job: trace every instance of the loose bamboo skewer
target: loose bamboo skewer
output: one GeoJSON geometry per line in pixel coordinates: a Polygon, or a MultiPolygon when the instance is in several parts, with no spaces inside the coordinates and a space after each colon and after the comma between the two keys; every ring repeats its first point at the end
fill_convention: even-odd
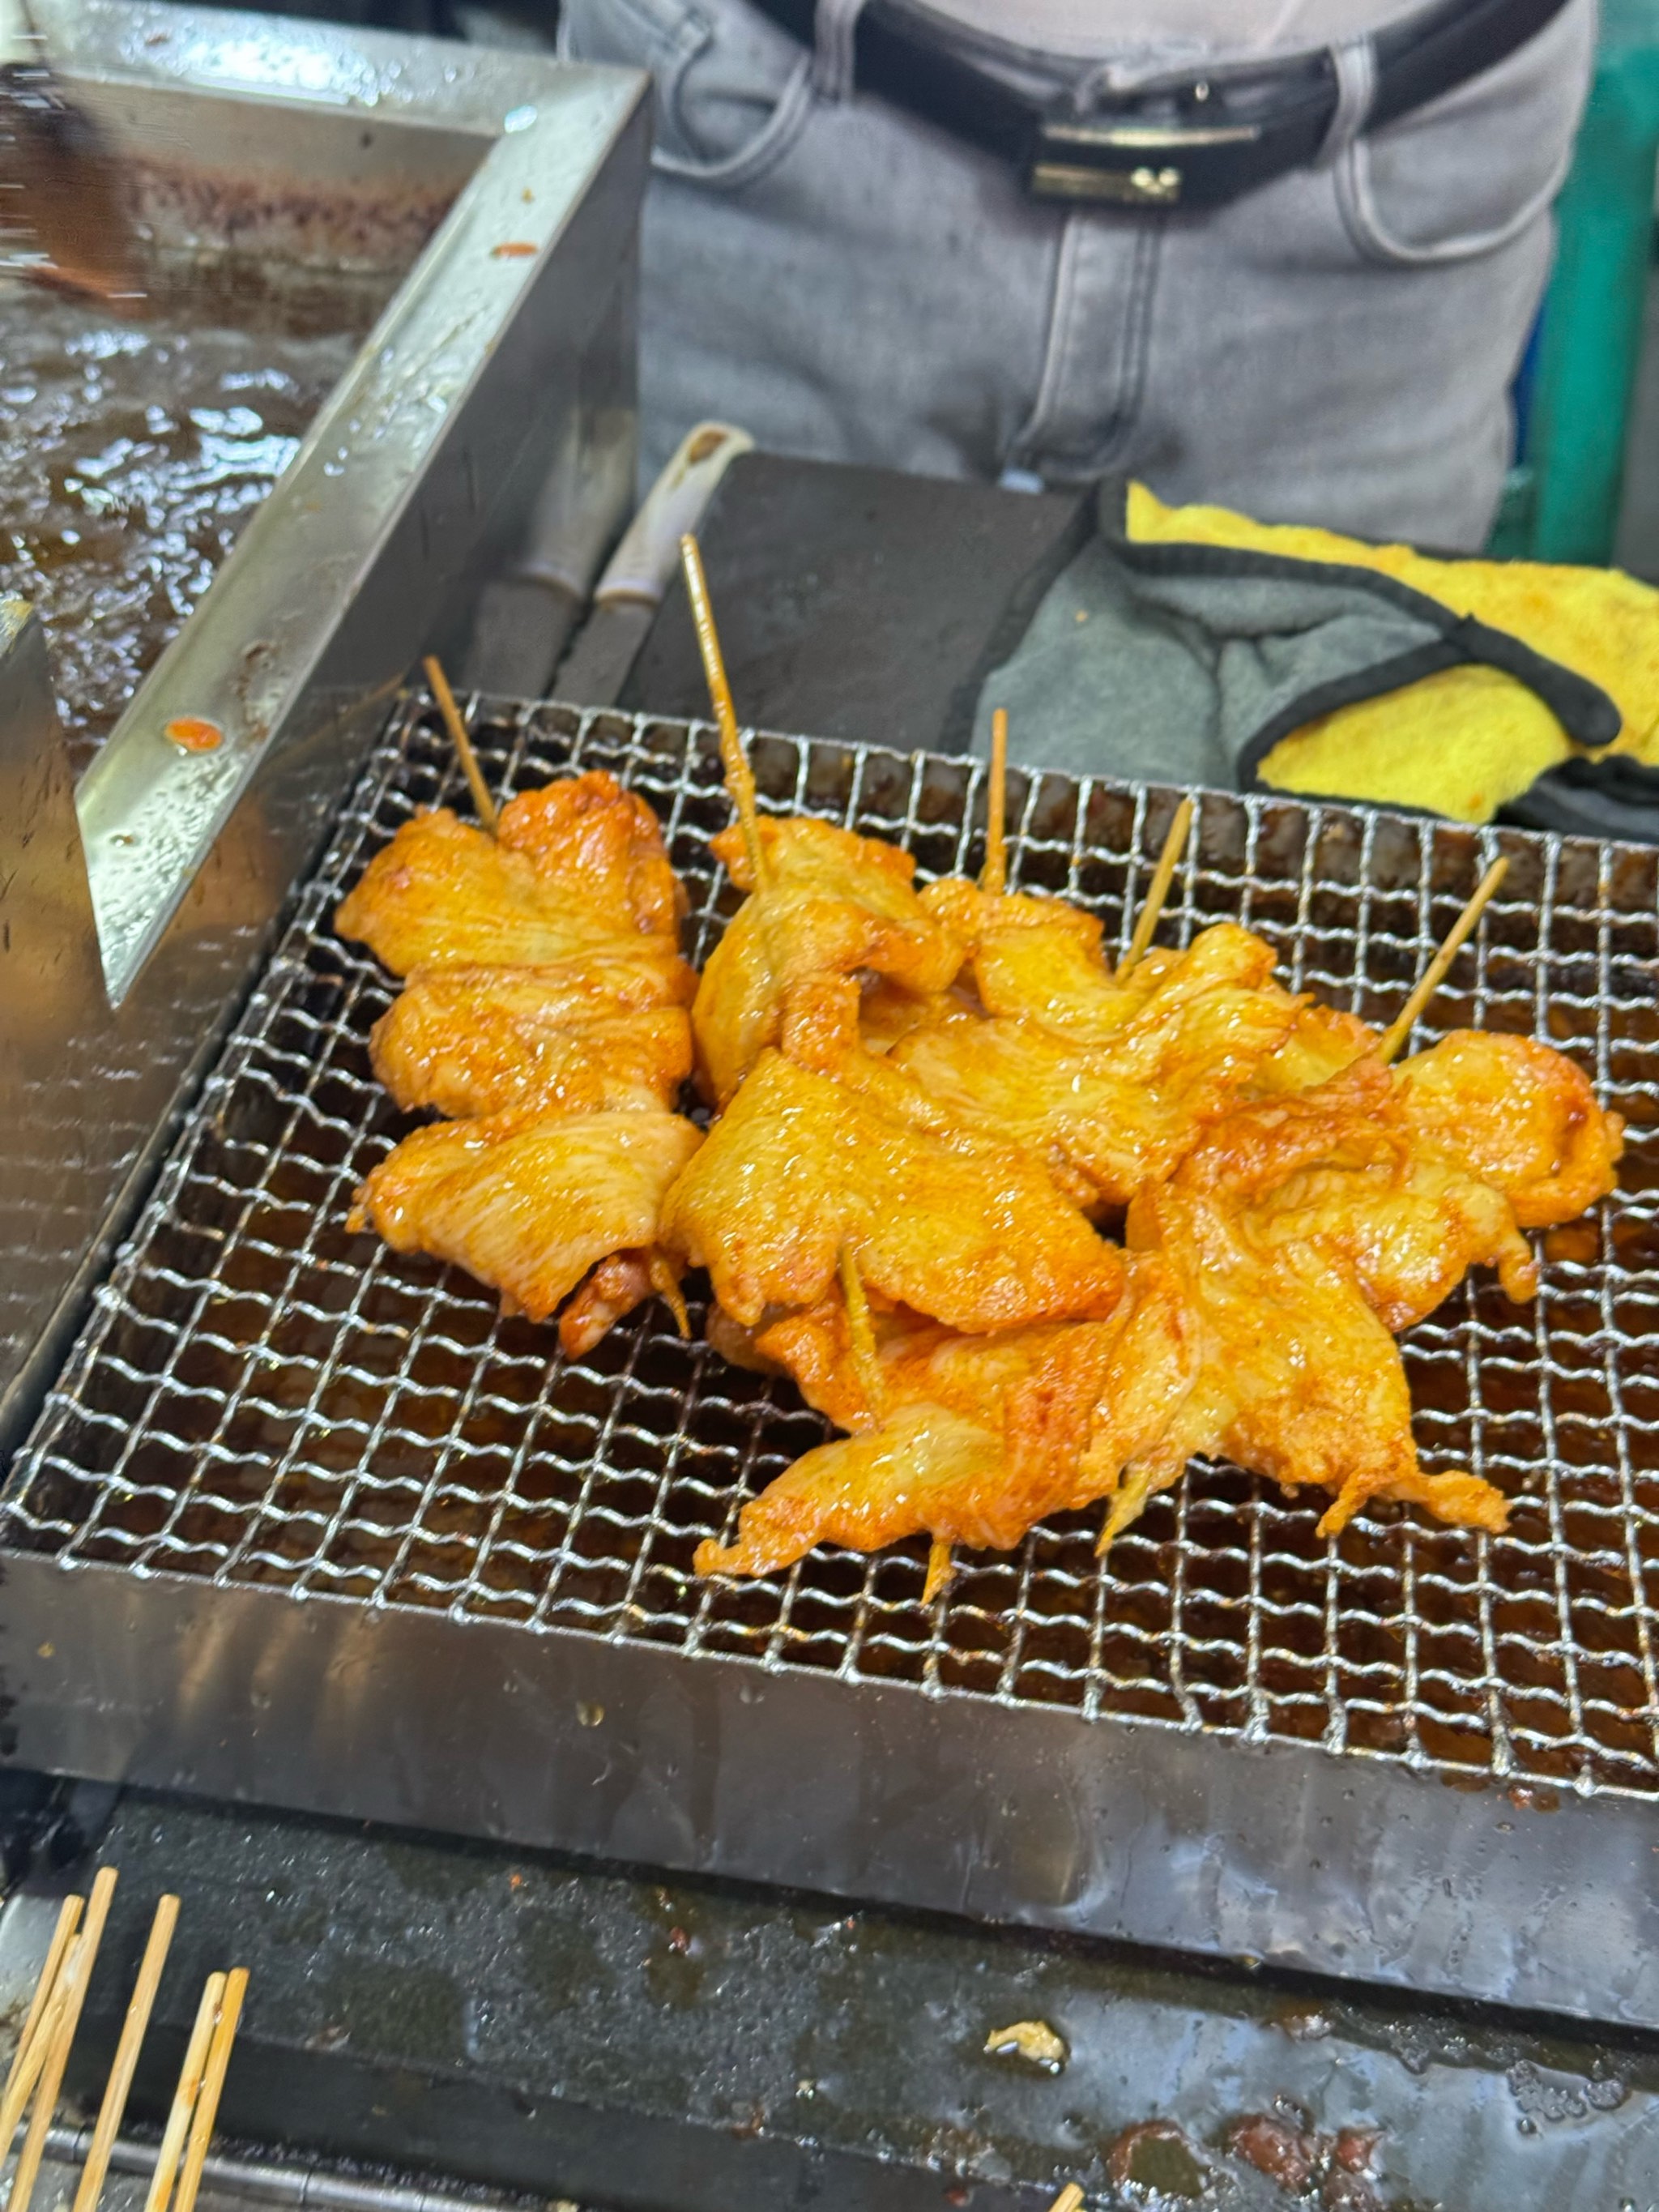
{"type": "MultiPolygon", "coordinates": [[[[71,1944],[61,1969],[35,2039],[31,2055],[19,2080],[13,2106],[12,2134],[29,2108],[52,2051],[55,2048],[70,1998],[71,1971],[76,1962],[76,1946],[71,1944]]],[[[11,2137],[8,2136],[6,2148],[9,2155],[11,2137]]],[[[25,2150],[29,2138],[25,2135],[25,2150]]]]}
{"type": "Polygon", "coordinates": [[[1116,973],[1120,981],[1132,972],[1146,952],[1161,916],[1176,871],[1188,842],[1194,815],[1194,802],[1190,793],[1182,799],[1170,828],[1129,947],[1116,973]]]}
{"type": "Polygon", "coordinates": [[[100,1868],[93,1884],[83,1927],[65,1960],[43,2039],[45,2051],[34,2107],[15,2169],[6,2212],[26,2212],[34,2189],[48,2132],[55,2112],[73,2039],[76,2030],[117,1880],[114,1869],[100,1868]]]}
{"type": "Polygon", "coordinates": [[[737,809],[754,886],[757,892],[769,889],[769,871],[759,833],[753,775],[743,747],[698,544],[694,535],[686,532],[680,539],[682,568],[708,693],[718,727],[720,755],[726,787],[737,809]]]}
{"type": "Polygon", "coordinates": [[[1006,876],[1006,767],[1008,716],[1006,708],[994,709],[992,719],[990,763],[988,775],[985,857],[979,885],[986,894],[1000,896],[1005,892],[1006,876]]]}
{"type": "Polygon", "coordinates": [[[1081,2186],[1074,2182],[1066,2185],[1050,2208],[1050,2212],[1080,2212],[1085,2202],[1085,2195],[1081,2186]]]}
{"type": "Polygon", "coordinates": [[[144,2212],[165,2212],[198,2097],[227,1983],[224,1973],[211,1973],[205,1983],[159,2150],[144,2212]]]}
{"type": "Polygon", "coordinates": [[[423,670],[462,765],[480,821],[491,837],[498,833],[498,811],[484,779],[465,723],[441,665],[435,656],[427,656],[422,662],[423,670]]]}
{"type": "Polygon", "coordinates": [[[47,2044],[46,2030],[67,1953],[79,1923],[86,1900],[74,1893],[64,1899],[47,1954],[38,1978],[29,2008],[0,2100],[0,2160],[9,2155],[12,2139],[43,2064],[47,2044]]]}
{"type": "Polygon", "coordinates": [[[95,2212],[129,2094],[143,2037],[147,2030],[180,1907],[179,1896],[165,1893],[158,1903],[75,2201],[73,2212],[95,2212]]]}
{"type": "Polygon", "coordinates": [[[1444,977],[1456,955],[1479,923],[1482,912],[1500,885],[1508,870],[1508,859],[1501,857],[1492,862],[1395,1019],[1382,1036],[1377,1055],[1385,1066],[1394,1060],[1417,1020],[1444,977]]]}
{"type": "Polygon", "coordinates": [[[233,1968],[226,1979],[201,2087],[191,2125],[185,2161],[173,2212],[192,2212],[215,2125],[218,2106],[248,1980],[246,1969],[233,1968]]]}

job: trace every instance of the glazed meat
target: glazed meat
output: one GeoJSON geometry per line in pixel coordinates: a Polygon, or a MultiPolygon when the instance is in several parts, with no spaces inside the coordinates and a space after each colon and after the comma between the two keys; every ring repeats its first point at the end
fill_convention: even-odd
{"type": "Polygon", "coordinates": [[[371,1035],[374,1073],[403,1109],[429,1107],[454,1118],[536,1109],[584,1114],[636,1105],[670,1107],[691,1068],[691,1032],[684,1006],[671,1002],[681,966],[643,951],[538,968],[446,967],[418,969],[371,1035]]]}
{"type": "Polygon", "coordinates": [[[1535,1039],[1482,1031],[1460,1031],[1401,1065],[1397,1076],[1405,1116],[1418,1146],[1454,1161],[1504,1194],[1522,1227],[1546,1227],[1571,1220],[1613,1189],[1623,1140],[1621,1116],[1600,1109],[1588,1079],[1570,1060],[1535,1039]]]}
{"type": "Polygon", "coordinates": [[[364,942],[396,975],[437,965],[539,966],[647,943],[677,970],[679,892],[651,811],[602,771],[519,795],[502,809],[496,839],[441,809],[408,822],[371,862],[334,917],[339,933],[364,942]]]}
{"type": "Polygon", "coordinates": [[[710,1099],[724,1107],[763,1049],[778,1040],[784,1000],[793,985],[809,978],[853,975],[883,980],[901,999],[921,1000],[947,988],[961,963],[961,947],[945,927],[929,917],[912,887],[915,864],[908,853],[810,817],[762,818],[759,836],[770,877],[766,891],[756,894],[740,832],[734,825],[714,839],[714,848],[739,888],[750,892],[703,969],[692,1016],[702,1075],[710,1099]]]}
{"type": "Polygon", "coordinates": [[[700,1133],[669,1110],[691,1066],[689,1005],[696,979],[677,951],[681,898],[652,811],[600,771],[517,796],[502,809],[494,839],[441,810],[410,822],[374,860],[336,915],[337,928],[366,942],[410,982],[371,1035],[374,1070],[402,1109],[432,1108],[455,1119],[409,1135],[368,1178],[352,1218],[355,1226],[373,1225],[399,1251],[422,1250],[457,1263],[501,1291],[504,1308],[544,1320],[581,1284],[561,1329],[568,1351],[588,1350],[615,1319],[655,1290],[679,1306],[677,1278],[656,1251],[658,1205],[700,1133]]]}
{"type": "Polygon", "coordinates": [[[458,1265],[501,1291],[503,1310],[541,1321],[551,1315],[594,1265],[620,1253],[649,1249],[657,1242],[659,1211],[665,1191],[698,1146],[699,1133],[690,1122],[659,1109],[573,1115],[501,1115],[435,1124],[413,1132],[371,1173],[360,1195],[351,1226],[372,1225],[397,1251],[427,1253],[458,1265]]]}
{"type": "Polygon", "coordinates": [[[497,836],[502,849],[520,854],[532,862],[538,882],[586,908],[595,921],[623,939],[633,934],[675,940],[685,907],[684,894],[667,860],[659,824],[647,802],[622,787],[606,771],[595,770],[521,793],[501,809],[497,836]]]}
{"type": "Polygon", "coordinates": [[[1501,1528],[1506,1510],[1501,1492],[1470,1475],[1425,1474],[1416,1458],[1406,1375],[1389,1330],[1429,1311],[1474,1263],[1497,1264],[1511,1295],[1528,1296],[1534,1282],[1531,1255],[1501,1194],[1416,1152],[1391,1076],[1369,1059],[1316,1092],[1236,1110],[1161,1185],[1147,1187],[1130,1206],[1126,1235],[1131,1251],[1159,1251],[1177,1274],[1198,1342],[1197,1375],[1191,1393],[1161,1445],[1127,1470],[1107,1524],[1113,1535],[1195,1455],[1221,1455],[1292,1487],[1310,1482],[1335,1493],[1319,1528],[1334,1534],[1371,1498],[1407,1498],[1455,1523],[1501,1528]]]}
{"type": "Polygon", "coordinates": [[[1117,979],[1104,953],[1101,921],[1065,901],[1026,894],[988,892],[961,878],[949,878],[928,885],[920,896],[925,911],[963,946],[963,981],[971,985],[975,1004],[987,1013],[1034,1024],[1078,1042],[1104,1042],[1141,1006],[1177,955],[1155,950],[1127,979],[1117,979]]]}
{"type": "Polygon", "coordinates": [[[1247,1097],[1294,1095],[1324,1084],[1362,1057],[1375,1053],[1382,1042],[1380,1034],[1355,1015],[1306,1000],[1293,1000],[1275,983],[1263,987],[1291,1008],[1290,1026],[1282,1043],[1260,1062],[1242,1094],[1247,1097]]]}
{"type": "MultiPolygon", "coordinates": [[[[1150,977],[1136,973],[1133,989],[1068,990],[1062,998],[1040,973],[1025,978],[1036,1015],[953,1013],[915,1029],[894,1046],[891,1056],[933,1099],[958,1112],[980,1115],[1047,1164],[1059,1188],[1079,1206],[1123,1205],[1145,1182],[1165,1176],[1266,1058],[1285,1041],[1297,1014],[1293,1000],[1262,990],[1273,961],[1262,940],[1229,923],[1203,932],[1186,952],[1161,960],[1150,977]]],[[[982,950],[975,968],[1003,1004],[1018,1003],[1008,967],[991,968],[982,950]]],[[[1018,948],[1056,935],[1071,944],[1069,933],[1031,930],[1006,933],[1018,948]]]]}
{"type": "Polygon", "coordinates": [[[807,1453],[742,1510],[735,1544],[702,1543],[694,1562],[699,1573],[760,1575],[786,1566],[822,1541],[870,1551],[921,1532],[939,1541],[1007,1549],[1048,1513],[1091,1503],[1111,1487],[1121,1468],[1164,1435],[1191,1381],[1184,1314],[1168,1269],[1155,1257],[1132,1263],[1126,1296],[1110,1319],[967,1336],[915,1319],[890,1319],[880,1331],[881,1410],[870,1407],[851,1358],[845,1307],[836,1300],[761,1333],[755,1351],[793,1376],[810,1403],[856,1433],[807,1453]]]}
{"type": "Polygon", "coordinates": [[[653,1295],[662,1296],[670,1305],[683,1334],[689,1334],[689,1326],[678,1286],[678,1272],[661,1251],[653,1248],[618,1251],[600,1261],[574,1292],[561,1315],[559,1328],[562,1347],[570,1357],[579,1357],[593,1348],[618,1321],[653,1295]]]}
{"type": "MultiPolygon", "coordinates": [[[[1510,1297],[1532,1295],[1536,1267],[1506,1194],[1421,1142],[1407,1083],[1368,1057],[1315,1092],[1232,1109],[1166,1181],[1147,1185],[1129,1208],[1126,1291],[1109,1320],[964,1335],[903,1313],[878,1316],[878,1405],[852,1355],[845,1308],[835,1299],[754,1332],[744,1348],[749,1362],[788,1372],[811,1403],[855,1434],[810,1452],[743,1510],[736,1542],[700,1547],[700,1572],[757,1574],[786,1565],[821,1540],[868,1549],[922,1531],[939,1540],[1006,1547],[1044,1514],[1109,1498],[1108,1541],[1194,1457],[1223,1455],[1293,1488],[1310,1483],[1334,1493],[1321,1532],[1333,1535],[1374,1498],[1414,1503],[1454,1525],[1501,1528],[1508,1509],[1496,1487],[1466,1473],[1424,1471],[1415,1453],[1406,1374],[1392,1334],[1428,1314],[1475,1265],[1494,1267],[1510,1297]]],[[[1555,1151],[1560,1118],[1541,1114],[1533,1152],[1514,1148],[1505,1160],[1517,1188],[1532,1193],[1555,1151]]],[[[1561,1218],[1579,1188],[1560,1186],[1561,1218]]]]}
{"type": "Polygon", "coordinates": [[[1054,1190],[1042,1166],[1017,1148],[956,1126],[898,1076],[884,1090],[859,1091],[770,1049],[765,1051],[665,1204],[662,1240],[690,1265],[708,1267],[719,1303],[738,1322],[753,1326],[769,1306],[795,1310],[819,1304],[835,1279],[842,1244],[850,1245],[872,1291],[967,1330],[985,1330],[1043,1318],[1103,1316],[1115,1306],[1122,1279],[1121,1259],[1054,1190]]]}

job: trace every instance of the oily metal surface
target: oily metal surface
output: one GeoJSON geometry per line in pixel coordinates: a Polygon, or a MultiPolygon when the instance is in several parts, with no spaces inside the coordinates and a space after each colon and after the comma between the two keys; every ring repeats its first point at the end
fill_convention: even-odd
{"type": "MultiPolygon", "coordinates": [[[[1434,1024],[1537,1031],[1577,1057],[1632,1125],[1619,1194],[1595,1218],[1545,1238],[1542,1293],[1527,1310],[1475,1279],[1406,1340],[1421,1449],[1430,1465],[1470,1465],[1515,1500],[1506,1534],[1468,1534],[1387,1511],[1319,1540],[1316,1504],[1224,1468],[1198,1466],[1097,1565],[1089,1517],[1045,1522],[1013,1554],[969,1556],[949,1594],[924,1608],[921,1544],[871,1559],[824,1553],[758,1584],[699,1581],[690,1562],[702,1536],[729,1534],[739,1503],[823,1431],[784,1385],[737,1373],[649,1307],[578,1362],[465,1277],[346,1232],[351,1191],[403,1127],[369,1074],[364,1038],[392,988],[368,956],[331,936],[330,913],[368,855],[417,807],[457,796],[448,750],[412,706],[394,722],[13,1478],[0,1517],[7,1547],[142,1571],[659,1645],[1024,1708],[1320,1746],[1373,1761],[1547,1790],[1650,1797],[1659,1786],[1650,1565],[1659,1544],[1659,1293],[1652,1284],[1659,1068],[1654,854],[1274,801],[1202,794],[1195,839],[1164,922],[1166,939],[1232,915],[1272,939],[1296,986],[1385,1018],[1495,849],[1511,854],[1510,879],[1432,1012],[1434,1024]]],[[[706,839],[727,812],[707,736],[675,724],[539,708],[480,718],[483,754],[504,790],[598,764],[615,769],[659,809],[692,902],[693,953],[705,953],[732,896],[710,867],[706,839]]],[[[768,804],[805,807],[905,842],[928,874],[976,863],[977,766],[769,737],[754,752],[768,804]]],[[[1121,939],[1163,836],[1168,794],[1017,777],[1015,880],[1094,905],[1121,939]]]]}
{"type": "MultiPolygon", "coordinates": [[[[249,1999],[221,2120],[232,2131],[342,2158],[403,2160],[507,2186],[653,2212],[750,2212],[817,2204],[838,2212],[1044,2212],[1068,2178],[1102,2208],[1200,2202],[1212,2212],[1264,2212],[1310,2197],[1338,2212],[1506,2212],[1516,2205],[1652,2209],[1659,2160],[1659,2051],[1650,2037],[1589,2038],[1546,2023],[1092,1943],[716,1882],[660,1881],[637,1869],[126,1792],[94,1855],[122,1873],[76,2058],[76,2093],[99,2089],[158,1892],[176,1892],[184,1905],[130,2124],[161,2118],[203,1975],[233,1957],[250,1968],[249,1999]],[[1042,2022],[1056,2040],[1042,2064],[986,2045],[1014,2021],[1042,2022]],[[1303,2157],[1312,2170],[1306,2198],[1276,2185],[1303,2157]],[[1369,2146],[1350,2168],[1331,2155],[1341,2137],[1369,2146]]],[[[31,1887],[0,1918],[0,1964],[30,1922],[35,1963],[52,1924],[52,1897],[31,1887]]],[[[85,1889],[86,1861],[51,1884],[85,1889]]]]}
{"type": "MultiPolygon", "coordinates": [[[[123,1233],[326,837],[411,659],[434,645],[458,665],[479,600],[513,565],[529,519],[602,543],[633,483],[635,248],[648,139],[644,77],[327,25],[117,0],[64,0],[44,28],[126,169],[179,180],[177,199],[144,203],[169,301],[204,289],[237,330],[301,305],[343,331],[369,295],[396,295],[266,498],[257,504],[202,599],[95,753],[73,795],[84,866],[78,926],[106,986],[39,1074],[27,1117],[0,1115],[0,1454],[24,1434],[123,1233]]],[[[0,822],[0,886],[56,827],[37,806],[38,767],[9,782],[0,822]]],[[[188,548],[174,545],[134,627],[139,662],[202,578],[188,548]]],[[[101,489],[122,500],[140,488],[101,445],[86,457],[115,465],[101,489]]],[[[122,559],[144,580],[141,531],[124,530],[122,559]]],[[[129,393],[128,366],[98,382],[129,393]]]]}
{"type": "Polygon", "coordinates": [[[298,331],[240,325],[212,295],[155,303],[118,319],[104,306],[0,281],[0,587],[29,601],[46,624],[59,707],[76,775],[83,771],[144,676],[190,616],[252,512],[294,457],[312,416],[349,365],[362,330],[298,331]]]}

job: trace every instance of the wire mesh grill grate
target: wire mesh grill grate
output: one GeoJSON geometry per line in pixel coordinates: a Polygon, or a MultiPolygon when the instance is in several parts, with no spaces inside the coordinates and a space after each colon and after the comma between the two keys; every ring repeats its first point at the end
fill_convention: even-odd
{"type": "MultiPolygon", "coordinates": [[[[730,1534],[739,1503],[825,1432],[786,1385],[736,1371],[647,1307],[576,1362],[459,1272],[398,1256],[343,1225],[355,1186],[405,1127],[370,1075],[365,1038],[392,990],[371,958],[331,936],[330,914],[370,854],[420,806],[466,801],[448,746],[413,700],[396,716],[37,1425],[0,1504],[0,1542],[83,1562],[624,1638],[971,1697],[1273,1738],[1528,1785],[1659,1795],[1659,1693],[1649,1576],[1659,1565],[1659,919],[1655,854],[1269,799],[1207,793],[1162,927],[1168,942],[1227,915],[1264,933],[1297,987],[1386,1021],[1496,849],[1512,858],[1504,891],[1432,1008],[1435,1032],[1466,1024],[1538,1033],[1577,1057],[1631,1123],[1619,1194],[1593,1219],[1546,1237],[1543,1291],[1534,1309],[1512,1307],[1489,1278],[1473,1279],[1406,1344],[1424,1459],[1487,1474],[1516,1499],[1508,1534],[1471,1536],[1385,1509],[1328,1543],[1313,1533],[1319,1507],[1225,1467],[1196,1467],[1096,1565],[1093,1515],[1045,1522],[1012,1555],[969,1555],[948,1595],[923,1607],[924,1544],[871,1559],[829,1553],[757,1585],[699,1582],[690,1563],[702,1536],[730,1534]]],[[[656,806],[692,901],[693,957],[703,957],[736,896],[711,867],[706,840],[728,817],[709,732],[643,718],[485,703],[474,720],[481,757],[503,793],[586,767],[609,767],[656,806]]],[[[978,866],[983,772],[975,763],[766,736],[752,750],[765,804],[811,811],[906,844],[927,875],[978,866]]],[[[1124,943],[1174,805],[1173,794],[1015,773],[1010,788],[1014,883],[1079,898],[1124,943]]]]}

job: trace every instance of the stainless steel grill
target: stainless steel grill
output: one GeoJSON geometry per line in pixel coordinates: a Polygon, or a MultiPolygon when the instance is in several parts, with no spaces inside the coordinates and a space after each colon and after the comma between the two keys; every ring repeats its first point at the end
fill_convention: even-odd
{"type": "MultiPolygon", "coordinates": [[[[1511,856],[1504,890],[1431,1010],[1434,1032],[1467,1024],[1539,1033],[1582,1061],[1631,1124],[1619,1194],[1592,1222],[1550,1233],[1537,1306],[1511,1307],[1489,1279],[1474,1279],[1406,1342],[1421,1447],[1430,1465],[1469,1465],[1515,1498],[1508,1534],[1470,1536],[1384,1510],[1326,1543],[1314,1534],[1318,1507],[1225,1467],[1198,1466],[1097,1565],[1092,1515],[1045,1522],[1015,1554],[969,1556],[947,1595],[922,1607],[923,1545],[873,1559],[814,1555],[786,1577],[753,1586],[698,1581],[690,1559],[702,1536],[729,1534],[740,1503],[824,1431],[785,1386],[737,1372],[647,1308],[581,1361],[562,1360],[551,1330],[500,1318],[483,1288],[344,1229],[354,1187],[404,1127],[369,1073],[365,1036],[391,994],[374,962],[331,935],[330,914],[370,854],[419,807],[465,799],[447,744],[416,701],[395,718],[14,1472],[0,1514],[6,1548],[176,1577],[641,1643],[1019,1708],[1061,1706],[1092,1719],[1317,1744],[1352,1757],[1585,1795],[1659,1793],[1659,1692],[1650,1578],[1659,1559],[1659,966],[1654,853],[1209,793],[1162,927],[1167,941],[1230,915],[1267,936],[1297,987],[1387,1019],[1495,850],[1511,856]]],[[[706,954],[734,896],[707,854],[728,812],[708,732],[643,718],[485,704],[475,718],[480,755],[504,792],[586,767],[609,767],[657,808],[692,901],[695,956],[706,954]]],[[[763,736],[752,755],[765,805],[809,811],[905,844],[927,876],[978,865],[983,770],[970,763],[763,736]]],[[[1011,798],[1014,881],[1079,900],[1124,942],[1174,802],[1170,793],[1016,775],[1011,798]]]]}

